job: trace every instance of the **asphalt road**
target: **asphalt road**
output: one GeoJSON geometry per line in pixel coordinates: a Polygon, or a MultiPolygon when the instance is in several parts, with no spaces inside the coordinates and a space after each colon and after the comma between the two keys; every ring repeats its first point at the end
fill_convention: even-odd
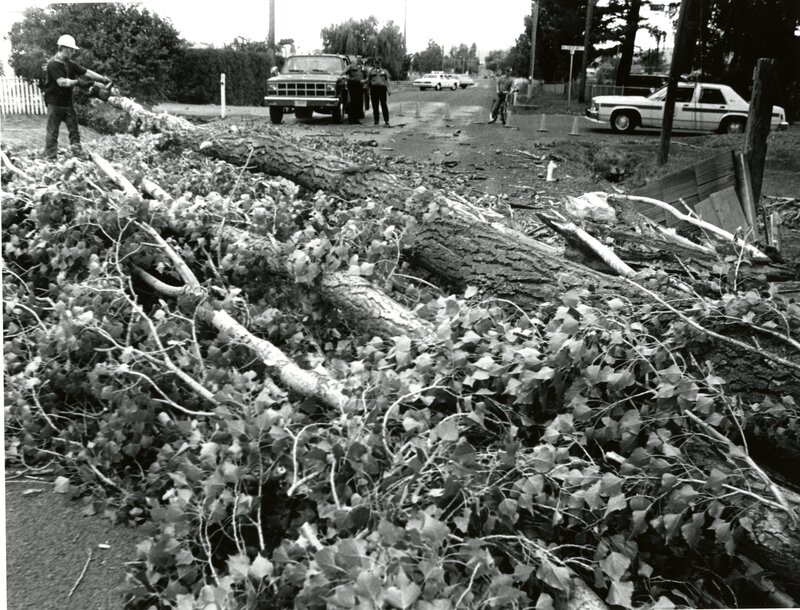
{"type": "MultiPolygon", "coordinates": [[[[487,124],[494,96],[494,79],[478,79],[475,86],[464,89],[435,91],[431,90],[421,91],[409,82],[394,83],[388,100],[391,120],[394,125],[412,128],[440,119],[456,127],[487,124]]],[[[585,105],[573,100],[569,109],[564,98],[563,108],[553,107],[552,101],[548,106],[552,112],[543,113],[534,108],[512,107],[507,127],[524,132],[526,141],[550,141],[568,137],[573,132],[575,118],[578,117],[578,133],[586,139],[598,139],[612,136],[621,140],[658,137],[658,130],[636,130],[632,135],[614,134],[609,127],[589,121],[582,114],[585,105]]],[[[323,128],[327,131],[352,132],[353,126],[345,124],[337,126],[328,115],[315,114],[311,119],[296,119],[291,113],[283,117],[283,126],[301,126],[323,128]]],[[[168,103],[159,105],[154,110],[191,116],[220,117],[221,110],[219,105],[193,105],[168,103]]],[[[247,116],[268,118],[269,112],[267,107],[257,107],[227,106],[225,116],[247,116]]],[[[371,108],[362,121],[363,127],[373,127],[371,108]]],[[[690,138],[703,134],[695,133],[674,133],[673,138],[690,138]]],[[[501,128],[499,122],[491,127],[501,128]]]]}

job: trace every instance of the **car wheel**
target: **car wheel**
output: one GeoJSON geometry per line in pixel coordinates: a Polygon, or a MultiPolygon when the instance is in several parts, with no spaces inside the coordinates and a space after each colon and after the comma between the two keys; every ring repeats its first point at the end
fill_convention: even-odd
{"type": "Polygon", "coordinates": [[[610,122],[612,130],[617,133],[632,133],[636,127],[637,121],[637,117],[633,112],[627,111],[621,111],[613,113],[610,122]]]}
{"type": "Polygon", "coordinates": [[[296,108],[294,111],[295,117],[299,119],[308,119],[312,118],[313,113],[313,109],[307,108],[296,108]]]}
{"type": "Polygon", "coordinates": [[[436,92],[437,91],[440,91],[442,87],[441,84],[442,83],[437,83],[435,87],[436,92]]]}
{"type": "Polygon", "coordinates": [[[721,130],[724,133],[735,134],[739,134],[744,132],[746,121],[743,119],[732,118],[734,119],[728,119],[725,121],[721,130]]]}
{"type": "Polygon", "coordinates": [[[283,114],[283,108],[278,106],[270,106],[269,110],[271,122],[274,124],[279,124],[282,122],[283,114]]]}
{"type": "Polygon", "coordinates": [[[457,84],[454,84],[451,86],[451,90],[454,91],[458,88],[458,85],[457,84]]]}

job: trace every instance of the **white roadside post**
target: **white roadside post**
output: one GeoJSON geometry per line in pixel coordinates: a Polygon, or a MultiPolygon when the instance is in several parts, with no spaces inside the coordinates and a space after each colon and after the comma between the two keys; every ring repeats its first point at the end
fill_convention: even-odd
{"type": "Polygon", "coordinates": [[[225,84],[226,84],[225,73],[221,73],[220,78],[220,89],[221,111],[221,118],[225,119],[226,109],[225,84]]]}
{"type": "Polygon", "coordinates": [[[562,45],[560,49],[570,52],[570,66],[569,71],[568,94],[568,108],[572,107],[571,106],[571,95],[572,81],[573,65],[574,55],[575,51],[582,51],[584,50],[583,46],[575,45],[562,45]]]}

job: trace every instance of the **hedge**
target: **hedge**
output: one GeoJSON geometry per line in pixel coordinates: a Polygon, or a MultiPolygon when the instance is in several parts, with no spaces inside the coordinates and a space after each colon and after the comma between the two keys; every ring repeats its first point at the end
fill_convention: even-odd
{"type": "Polygon", "coordinates": [[[188,49],[175,59],[173,65],[173,81],[175,85],[175,101],[186,103],[205,104],[220,104],[220,74],[226,74],[226,103],[232,105],[261,105],[263,98],[266,94],[266,83],[271,68],[275,63],[275,56],[269,52],[243,51],[228,49],[188,49]]]}

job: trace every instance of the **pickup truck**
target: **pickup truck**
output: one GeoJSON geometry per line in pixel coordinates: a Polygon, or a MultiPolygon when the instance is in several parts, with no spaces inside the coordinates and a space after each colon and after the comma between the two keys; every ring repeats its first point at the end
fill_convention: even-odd
{"type": "Polygon", "coordinates": [[[346,80],[341,76],[350,61],[346,55],[319,54],[317,55],[293,55],[288,57],[279,73],[267,80],[267,94],[264,98],[264,105],[269,107],[271,123],[280,124],[285,113],[293,112],[298,119],[311,118],[314,112],[332,115],[335,122],[341,122],[345,112],[347,100],[346,80]]]}
{"type": "MultiPolygon", "coordinates": [[[[674,110],[673,130],[712,131],[723,133],[743,133],[750,105],[728,85],[707,83],[679,82],[674,110]]],[[[667,87],[663,87],[648,96],[599,96],[593,98],[590,106],[586,111],[586,117],[595,122],[609,125],[614,132],[630,133],[638,127],[661,129],[667,87]]],[[[788,126],[784,109],[773,105],[771,125],[772,129],[784,129],[788,126]]]]}

